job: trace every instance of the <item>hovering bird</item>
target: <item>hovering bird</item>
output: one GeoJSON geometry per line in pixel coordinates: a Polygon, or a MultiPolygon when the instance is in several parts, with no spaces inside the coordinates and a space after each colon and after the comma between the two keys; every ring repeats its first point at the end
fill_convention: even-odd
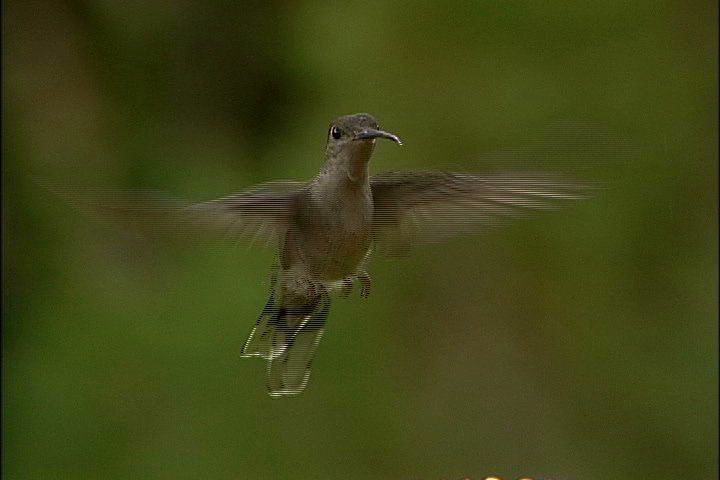
{"type": "Polygon", "coordinates": [[[172,218],[181,218],[184,226],[199,224],[223,227],[230,234],[277,244],[279,254],[272,268],[270,297],[242,349],[242,357],[259,357],[267,361],[267,388],[272,397],[299,394],[307,386],[312,362],[323,333],[332,298],[338,294],[347,296],[357,281],[362,297],[369,296],[371,283],[366,267],[371,253],[392,256],[406,255],[415,245],[439,242],[521,216],[532,210],[553,209],[569,201],[585,198],[592,187],[568,180],[558,175],[518,173],[487,174],[416,171],[369,174],[369,162],[378,138],[401,144],[400,137],[381,129],[373,115],[362,113],[338,117],[328,129],[324,167],[310,182],[272,182],[220,199],[174,208],[172,218]]]}

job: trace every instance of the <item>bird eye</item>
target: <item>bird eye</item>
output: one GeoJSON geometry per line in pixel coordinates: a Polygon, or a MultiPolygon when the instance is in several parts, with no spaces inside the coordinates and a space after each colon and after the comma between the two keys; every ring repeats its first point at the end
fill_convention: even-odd
{"type": "Polygon", "coordinates": [[[334,139],[336,139],[336,140],[341,138],[342,134],[341,130],[337,127],[332,127],[331,130],[331,134],[334,139]]]}

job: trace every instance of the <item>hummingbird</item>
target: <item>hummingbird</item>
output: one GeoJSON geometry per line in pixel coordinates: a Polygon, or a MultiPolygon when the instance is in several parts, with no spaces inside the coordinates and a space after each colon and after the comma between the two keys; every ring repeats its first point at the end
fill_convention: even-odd
{"type": "Polygon", "coordinates": [[[548,174],[508,173],[484,175],[469,173],[426,171],[391,172],[370,176],[369,163],[378,139],[402,145],[399,137],[382,129],[374,117],[366,113],[338,117],[328,128],[324,167],[310,182],[271,182],[241,193],[187,207],[182,213],[225,226],[237,234],[276,243],[279,253],[271,272],[271,294],[242,349],[242,357],[258,357],[267,361],[267,388],[271,397],[294,395],[303,391],[309,380],[311,366],[324,330],[333,296],[348,296],[354,284],[359,283],[361,297],[369,296],[371,284],[366,265],[372,253],[388,256],[403,256],[418,244],[436,243],[520,216],[531,210],[555,208],[565,201],[585,198],[586,186],[548,174]]]}
{"type": "Polygon", "coordinates": [[[338,117],[328,128],[324,165],[316,177],[308,182],[272,181],[226,197],[194,204],[152,197],[135,197],[134,202],[112,205],[112,210],[130,212],[153,210],[163,215],[162,223],[174,232],[179,227],[218,227],[228,235],[276,245],[278,253],[271,269],[270,296],[241,350],[242,357],[258,357],[266,361],[268,394],[272,397],[296,395],[304,391],[310,376],[311,366],[324,331],[332,299],[350,294],[354,285],[359,284],[362,298],[369,295],[372,284],[366,266],[372,254],[394,257],[407,255],[416,245],[439,243],[457,236],[474,233],[533,211],[554,209],[574,200],[584,199],[594,186],[577,182],[557,174],[512,172],[485,174],[426,170],[392,172],[370,175],[369,164],[378,139],[402,145],[399,137],[382,129],[371,114],[360,113],[338,117]]]}

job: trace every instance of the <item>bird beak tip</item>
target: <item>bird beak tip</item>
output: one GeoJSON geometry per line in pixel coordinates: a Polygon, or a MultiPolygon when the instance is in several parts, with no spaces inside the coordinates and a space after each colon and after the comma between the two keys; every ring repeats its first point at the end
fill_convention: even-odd
{"type": "Polygon", "coordinates": [[[402,145],[402,142],[399,137],[393,134],[380,130],[367,130],[356,135],[354,140],[366,140],[371,139],[384,138],[392,141],[398,144],[398,145],[402,145]]]}

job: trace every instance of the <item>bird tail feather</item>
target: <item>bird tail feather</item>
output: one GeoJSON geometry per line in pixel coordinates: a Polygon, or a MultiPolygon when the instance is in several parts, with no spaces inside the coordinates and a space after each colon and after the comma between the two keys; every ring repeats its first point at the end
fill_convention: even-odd
{"type": "Polygon", "coordinates": [[[242,357],[259,356],[267,361],[267,384],[270,396],[296,395],[304,390],[309,378],[311,365],[324,330],[324,326],[329,312],[330,300],[325,293],[312,298],[302,297],[288,297],[279,299],[274,288],[269,299],[243,347],[242,357]]]}

